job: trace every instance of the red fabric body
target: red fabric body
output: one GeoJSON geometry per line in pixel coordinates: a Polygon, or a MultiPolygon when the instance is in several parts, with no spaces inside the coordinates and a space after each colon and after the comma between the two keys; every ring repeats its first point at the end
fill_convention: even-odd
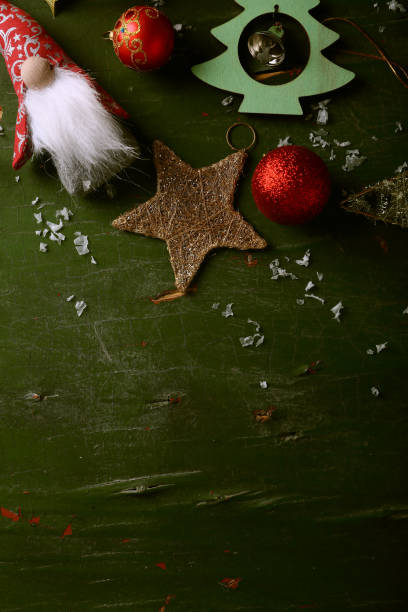
{"type": "Polygon", "coordinates": [[[21,77],[21,64],[29,57],[38,55],[46,59],[52,64],[84,75],[101,96],[101,102],[108,111],[122,118],[128,118],[128,113],[115,102],[111,96],[101,88],[97,82],[90,78],[88,74],[77,65],[29,14],[8,2],[0,0],[0,52],[3,56],[15,90],[18,97],[18,110],[16,125],[13,161],[13,168],[17,169],[23,166],[32,154],[28,128],[27,116],[24,105],[24,99],[25,87],[21,77]]]}

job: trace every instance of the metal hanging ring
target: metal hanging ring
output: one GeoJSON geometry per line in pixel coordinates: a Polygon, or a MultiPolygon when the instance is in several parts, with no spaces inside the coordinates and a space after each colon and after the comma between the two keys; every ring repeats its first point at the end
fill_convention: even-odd
{"type": "Polygon", "coordinates": [[[233,150],[238,151],[243,150],[248,151],[255,145],[256,141],[256,133],[254,128],[250,124],[243,122],[236,122],[229,127],[226,133],[226,141],[229,147],[233,150]],[[252,142],[246,147],[237,148],[232,144],[230,136],[233,129],[238,126],[244,126],[248,127],[252,134],[252,142]]]}

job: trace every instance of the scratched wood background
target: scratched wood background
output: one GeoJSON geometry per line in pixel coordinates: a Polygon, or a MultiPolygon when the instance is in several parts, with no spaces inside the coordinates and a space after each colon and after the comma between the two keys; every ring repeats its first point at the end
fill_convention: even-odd
{"type": "MultiPolygon", "coordinates": [[[[311,608],[334,612],[355,609],[377,612],[406,609],[407,483],[407,320],[407,234],[398,228],[371,224],[338,208],[343,193],[392,175],[407,157],[406,93],[384,64],[343,54],[341,48],[371,51],[364,40],[347,25],[334,25],[343,38],[326,54],[358,75],[350,85],[330,96],[328,137],[349,140],[368,160],[352,173],[343,172],[344,149],[330,163],[328,150],[317,150],[329,165],[334,184],[333,198],[322,216],[308,227],[278,227],[259,214],[250,195],[250,178],[257,161],[282,138],[308,146],[318,98],[303,102],[310,120],[300,117],[249,117],[259,136],[237,194],[237,206],[271,245],[249,267],[247,255],[224,249],[209,256],[199,275],[193,296],[157,307],[147,299],[172,286],[173,278],[164,242],[113,231],[109,222],[124,210],[154,194],[156,183],[148,146],[159,137],[193,165],[202,166],[226,156],[225,130],[237,118],[238,96],[230,108],[220,103],[227,94],[204,85],[190,74],[189,65],[216,55],[223,47],[209,35],[209,29],[233,17],[241,9],[231,0],[167,0],[165,10],[173,22],[193,26],[178,38],[174,60],[160,72],[142,75],[123,68],[101,36],[129,4],[127,0],[70,0],[54,21],[45,2],[22,0],[18,4],[34,15],[80,64],[87,68],[130,112],[146,158],[116,184],[113,201],[103,194],[70,200],[49,171],[29,162],[16,184],[11,162],[16,99],[4,66],[0,65],[0,101],[5,135],[0,138],[1,362],[0,479],[0,587],[2,611],[177,610],[186,612],[244,610],[278,611],[311,608]],[[63,246],[52,245],[47,254],[39,253],[31,202],[37,195],[48,204],[41,211],[52,221],[57,207],[68,205],[75,214],[64,230],[67,238],[63,246]],[[287,256],[300,281],[272,281],[268,263],[274,258],[287,256]],[[242,348],[238,337],[250,334],[248,318],[261,322],[266,342],[258,348],[242,348]],[[325,275],[317,290],[327,304],[309,300],[301,307],[295,302],[317,271],[325,275]],[[98,266],[77,255],[72,243],[75,230],[87,234],[98,266]],[[72,303],[64,301],[72,293],[88,302],[88,309],[79,320],[72,303]],[[314,375],[297,377],[299,367],[319,359],[324,367],[314,375]],[[328,309],[341,300],[345,307],[341,325],[334,322],[328,309]],[[277,407],[269,421],[256,423],[253,410],[277,407]],[[292,263],[310,247],[313,256],[309,269],[292,263]],[[373,358],[365,350],[387,340],[390,348],[373,358]],[[24,398],[30,391],[50,397],[38,403],[24,398]],[[235,317],[224,319],[220,311],[232,301],[235,317]],[[395,132],[396,121],[405,122],[405,132],[395,132]],[[372,385],[381,390],[379,399],[370,394],[372,385]],[[133,487],[139,494],[122,493],[133,487]]],[[[349,16],[368,30],[398,62],[407,61],[406,14],[390,11],[382,0],[377,14],[371,0],[322,0],[315,17],[349,16]]]]}

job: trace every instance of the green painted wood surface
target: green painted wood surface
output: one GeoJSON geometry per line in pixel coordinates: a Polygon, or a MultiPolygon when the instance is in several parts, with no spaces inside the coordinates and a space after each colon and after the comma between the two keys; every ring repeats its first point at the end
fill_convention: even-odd
{"type": "MultiPolygon", "coordinates": [[[[257,266],[247,267],[243,253],[224,250],[209,257],[196,281],[197,292],[188,298],[155,307],[148,299],[174,283],[164,243],[111,230],[110,220],[155,192],[155,180],[147,147],[158,136],[193,165],[202,166],[226,156],[225,131],[237,118],[238,96],[231,107],[222,106],[223,93],[203,84],[190,73],[190,66],[215,56],[223,48],[208,32],[240,11],[231,0],[208,0],[202,3],[168,0],[165,7],[172,21],[194,26],[178,39],[176,57],[162,72],[142,75],[124,69],[101,36],[129,4],[124,1],[69,1],[54,21],[44,2],[28,0],[19,4],[34,15],[80,64],[86,67],[132,114],[134,129],[144,146],[146,160],[128,174],[128,182],[118,181],[113,201],[101,195],[72,201],[37,164],[27,164],[16,183],[11,161],[16,100],[4,66],[0,64],[0,95],[5,133],[0,139],[1,361],[0,506],[21,515],[19,522],[0,516],[0,587],[2,611],[160,610],[167,595],[175,595],[166,611],[292,610],[311,608],[333,612],[358,609],[377,612],[407,609],[406,562],[408,504],[406,478],[407,410],[406,387],[407,349],[407,234],[400,229],[370,224],[337,208],[344,190],[349,191],[392,175],[406,158],[406,132],[394,133],[396,121],[406,122],[406,93],[383,64],[341,54],[341,48],[371,51],[355,32],[340,24],[341,39],[327,55],[357,75],[352,83],[332,96],[328,128],[331,139],[349,140],[368,160],[352,173],[343,172],[344,150],[329,165],[335,188],[326,212],[310,226],[293,228],[273,225],[256,210],[250,194],[250,177],[261,155],[289,133],[294,143],[308,146],[313,120],[297,117],[250,117],[259,137],[236,197],[239,209],[271,245],[267,251],[255,254],[257,266]],[[75,214],[66,231],[66,243],[39,254],[31,201],[37,195],[47,203],[42,212],[51,220],[56,209],[68,204],[75,214]],[[308,247],[313,252],[310,269],[288,264],[301,281],[270,281],[269,262],[276,257],[300,258],[308,247]],[[318,291],[328,302],[326,306],[308,299],[303,307],[296,304],[309,278],[316,280],[316,270],[325,274],[318,291]],[[258,348],[242,348],[238,337],[249,334],[248,318],[261,322],[266,342],[258,348]],[[98,267],[76,254],[72,242],[74,231],[87,233],[98,267]],[[88,309],[79,320],[65,297],[73,293],[87,301],[88,309]],[[297,368],[319,358],[324,368],[313,376],[296,377],[297,368]],[[256,423],[252,411],[274,405],[277,409],[267,424],[256,423]],[[163,484],[172,485],[139,495],[119,494],[128,488],[163,484]],[[346,307],[341,325],[332,320],[329,308],[341,299],[346,307]],[[374,358],[366,355],[366,349],[388,339],[390,348],[374,358]],[[23,399],[29,391],[59,396],[35,403],[23,399]],[[225,578],[242,578],[236,591],[219,584],[225,578]],[[234,318],[222,318],[221,309],[233,301],[234,318]],[[381,398],[370,395],[370,386],[380,387],[381,398]],[[31,526],[27,520],[40,516],[40,524],[31,526]],[[73,534],[60,538],[70,523],[73,534]],[[258,386],[263,379],[270,384],[265,391],[258,386]]],[[[377,14],[370,1],[322,0],[316,18],[346,14],[368,30],[398,62],[406,63],[405,18],[384,8],[377,14]]],[[[327,162],[329,152],[317,150],[327,162]]]]}

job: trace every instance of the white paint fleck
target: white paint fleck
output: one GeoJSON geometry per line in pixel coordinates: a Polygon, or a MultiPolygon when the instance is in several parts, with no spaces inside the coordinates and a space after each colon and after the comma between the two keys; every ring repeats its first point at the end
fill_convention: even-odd
{"type": "Polygon", "coordinates": [[[267,381],[263,380],[262,379],[259,384],[262,389],[266,389],[268,386],[268,385],[267,381]]]}

